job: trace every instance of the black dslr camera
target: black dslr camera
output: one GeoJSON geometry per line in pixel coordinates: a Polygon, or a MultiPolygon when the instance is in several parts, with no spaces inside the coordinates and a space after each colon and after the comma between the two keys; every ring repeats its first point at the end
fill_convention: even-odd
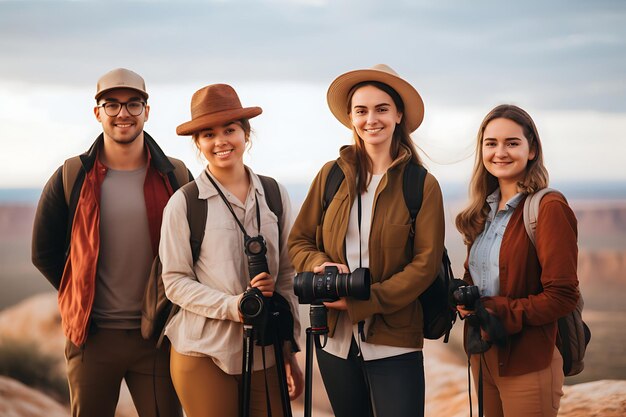
{"type": "Polygon", "coordinates": [[[459,286],[453,293],[452,297],[456,305],[462,305],[468,310],[473,310],[473,313],[465,317],[469,325],[466,332],[466,346],[469,353],[475,354],[485,352],[494,344],[498,346],[504,346],[506,343],[506,332],[499,318],[487,311],[480,300],[480,293],[478,287],[474,285],[459,286]],[[488,340],[483,339],[480,331],[481,327],[489,336],[488,340]]]}
{"type": "Polygon", "coordinates": [[[468,310],[474,310],[476,301],[480,300],[480,295],[478,287],[474,285],[459,286],[452,294],[453,299],[456,305],[462,305],[468,310]]]}
{"type": "Polygon", "coordinates": [[[310,318],[311,328],[314,334],[324,334],[328,332],[327,323],[327,310],[323,303],[325,301],[337,301],[340,297],[349,296],[361,300],[367,300],[370,296],[370,287],[371,283],[370,270],[367,268],[358,268],[351,274],[339,274],[337,266],[326,266],[323,274],[315,274],[312,272],[304,272],[297,274],[294,280],[294,291],[297,296],[300,304],[311,304],[310,309],[310,318]]]}
{"type": "MultiPolygon", "coordinates": [[[[244,243],[244,251],[247,256],[250,280],[259,274],[263,272],[269,273],[269,269],[266,256],[267,248],[263,236],[259,235],[255,237],[245,236],[244,243]]],[[[249,288],[243,295],[239,303],[239,309],[243,317],[246,324],[259,325],[263,321],[265,308],[265,298],[257,288],[249,288]]]]}
{"type": "Polygon", "coordinates": [[[315,274],[311,272],[304,272],[297,274],[294,280],[294,291],[298,298],[300,304],[309,304],[320,303],[324,301],[337,301],[340,297],[349,296],[361,300],[365,300],[369,299],[371,281],[369,268],[358,268],[351,274],[339,274],[337,266],[327,266],[322,274],[315,274]]]}

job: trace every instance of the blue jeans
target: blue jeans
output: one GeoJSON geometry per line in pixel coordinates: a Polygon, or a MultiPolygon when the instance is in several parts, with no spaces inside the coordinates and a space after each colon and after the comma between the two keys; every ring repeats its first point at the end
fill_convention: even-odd
{"type": "Polygon", "coordinates": [[[321,349],[316,348],[317,360],[325,387],[334,413],[336,417],[374,416],[372,409],[374,406],[376,417],[424,417],[425,387],[423,361],[423,353],[419,351],[377,360],[363,361],[359,354],[357,344],[353,338],[349,354],[347,359],[342,359],[326,352],[321,349]]]}

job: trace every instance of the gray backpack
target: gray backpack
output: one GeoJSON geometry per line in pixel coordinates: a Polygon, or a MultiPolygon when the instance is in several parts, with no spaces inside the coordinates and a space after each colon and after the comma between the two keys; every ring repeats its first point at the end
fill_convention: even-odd
{"type": "MultiPolygon", "coordinates": [[[[563,358],[563,370],[565,376],[571,376],[579,374],[584,368],[584,357],[587,346],[591,338],[591,333],[589,328],[582,318],[582,312],[584,304],[581,293],[575,310],[558,320],[557,346],[563,358]]],[[[536,227],[541,199],[548,193],[557,193],[562,195],[559,191],[549,188],[545,188],[528,196],[525,201],[523,209],[524,224],[528,235],[532,243],[536,246],[536,227]]]]}

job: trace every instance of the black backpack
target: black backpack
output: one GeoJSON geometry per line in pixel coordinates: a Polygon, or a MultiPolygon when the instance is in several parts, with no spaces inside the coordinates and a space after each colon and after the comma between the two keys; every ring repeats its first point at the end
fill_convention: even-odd
{"type": "MultiPolygon", "coordinates": [[[[444,247],[440,270],[434,281],[419,297],[423,312],[424,324],[423,332],[426,339],[436,340],[445,335],[444,342],[447,343],[450,331],[456,319],[456,310],[450,305],[450,292],[463,281],[454,278],[449,257],[444,247]]],[[[422,166],[412,161],[404,169],[403,184],[403,192],[405,203],[409,211],[411,219],[411,226],[409,238],[412,247],[415,234],[415,221],[422,204],[424,184],[427,170],[422,166]]],[[[325,183],[323,206],[323,213],[325,212],[345,177],[336,161],[331,168],[325,183]]]]}

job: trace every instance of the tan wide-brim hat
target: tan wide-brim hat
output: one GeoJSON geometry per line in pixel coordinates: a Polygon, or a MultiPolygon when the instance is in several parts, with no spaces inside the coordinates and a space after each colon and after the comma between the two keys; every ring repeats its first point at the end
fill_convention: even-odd
{"type": "Polygon", "coordinates": [[[394,89],[401,96],[404,106],[404,110],[403,114],[409,133],[413,132],[419,127],[423,120],[424,114],[424,106],[422,98],[413,86],[399,76],[393,69],[386,65],[382,64],[378,64],[368,69],[363,69],[351,71],[338,76],[331,84],[327,93],[327,99],[329,107],[334,116],[344,125],[352,130],[352,125],[348,111],[348,96],[352,88],[359,83],[367,81],[375,81],[383,83],[394,89]]]}
{"type": "Polygon", "coordinates": [[[228,122],[244,119],[249,119],[260,115],[263,110],[259,107],[253,107],[243,108],[236,92],[230,85],[224,84],[213,84],[196,91],[192,97],[191,104],[191,116],[192,120],[178,126],[176,130],[177,134],[183,136],[192,134],[211,127],[220,126],[228,122]]]}
{"type": "Polygon", "coordinates": [[[121,89],[121,88],[134,90],[138,92],[147,100],[149,96],[146,90],[144,79],[138,74],[130,70],[123,68],[119,68],[112,70],[102,76],[97,83],[97,91],[95,97],[96,101],[105,93],[114,89],[121,89]]]}

